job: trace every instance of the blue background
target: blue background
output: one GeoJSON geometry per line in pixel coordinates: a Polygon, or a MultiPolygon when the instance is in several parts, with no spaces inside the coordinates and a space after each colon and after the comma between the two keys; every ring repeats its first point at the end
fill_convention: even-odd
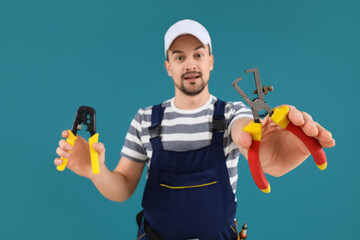
{"type": "Polygon", "coordinates": [[[359,129],[356,125],[359,117],[358,99],[360,61],[359,0],[288,1],[284,0],[190,1],[48,1],[0,0],[0,88],[1,158],[0,239],[135,239],[137,228],[134,215],[139,211],[144,183],[144,175],[133,197],[124,203],[115,203],[104,198],[88,179],[77,176],[70,171],[58,172],[52,163],[62,130],[71,128],[76,110],[81,105],[91,105],[97,110],[97,129],[107,150],[106,163],[111,171],[117,165],[124,138],[131,120],[138,109],[171,98],[174,94],[172,79],[168,77],[164,68],[163,36],[167,28],[177,20],[188,18],[197,20],[206,26],[212,38],[215,67],[210,80],[210,93],[225,100],[242,100],[230,84],[240,75],[244,77],[241,86],[249,95],[255,87],[252,75],[245,75],[244,69],[258,67],[263,84],[275,86],[275,92],[267,96],[267,103],[273,107],[286,103],[305,111],[332,132],[337,144],[334,149],[325,149],[329,164],[326,171],[319,171],[311,158],[293,171],[280,178],[268,177],[272,187],[272,194],[265,194],[258,190],[251,177],[247,163],[242,156],[239,161],[238,204],[237,216],[240,222],[249,222],[248,239],[360,239],[359,224],[360,202],[358,170],[360,166],[357,153],[359,129]]]}

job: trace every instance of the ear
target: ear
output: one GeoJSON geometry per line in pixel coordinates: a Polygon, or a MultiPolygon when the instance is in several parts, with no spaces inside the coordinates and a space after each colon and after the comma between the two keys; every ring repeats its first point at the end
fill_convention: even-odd
{"type": "Polygon", "coordinates": [[[167,71],[169,77],[172,77],[172,73],[170,64],[168,60],[165,60],[164,64],[167,71]]]}
{"type": "Polygon", "coordinates": [[[212,53],[209,57],[210,59],[209,58],[210,63],[209,61],[210,67],[210,71],[214,70],[213,69],[214,63],[214,57],[212,53]]]}

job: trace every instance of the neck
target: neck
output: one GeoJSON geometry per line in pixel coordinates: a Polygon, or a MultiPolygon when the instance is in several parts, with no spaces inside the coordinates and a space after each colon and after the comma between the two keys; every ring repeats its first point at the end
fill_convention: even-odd
{"type": "Polygon", "coordinates": [[[179,90],[175,87],[175,96],[174,103],[177,108],[185,110],[189,110],[198,108],[202,106],[208,101],[210,96],[208,88],[208,86],[206,86],[201,93],[198,94],[194,96],[190,96],[185,94],[179,90]]]}

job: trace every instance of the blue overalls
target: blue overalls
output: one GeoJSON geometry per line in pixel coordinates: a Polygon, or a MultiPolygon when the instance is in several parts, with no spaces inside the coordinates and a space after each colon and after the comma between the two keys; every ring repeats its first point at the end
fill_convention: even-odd
{"type": "Polygon", "coordinates": [[[235,196],[230,183],[223,146],[223,135],[226,127],[224,115],[225,103],[220,100],[216,100],[213,121],[213,131],[211,144],[203,148],[184,152],[168,151],[163,149],[160,134],[160,128],[164,110],[160,105],[153,106],[151,122],[149,129],[153,153],[142,203],[144,220],[140,226],[137,239],[142,240],[152,239],[144,231],[144,221],[147,227],[159,236],[155,239],[172,240],[199,239],[204,240],[233,240],[237,239],[236,227],[234,221],[236,210],[235,196]]]}

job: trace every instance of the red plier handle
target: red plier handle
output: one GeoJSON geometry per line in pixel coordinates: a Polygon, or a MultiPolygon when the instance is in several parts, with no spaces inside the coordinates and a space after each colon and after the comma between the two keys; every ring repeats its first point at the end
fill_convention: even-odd
{"type": "MultiPolygon", "coordinates": [[[[273,122],[297,136],[306,146],[309,150],[313,157],[315,162],[319,169],[324,170],[327,166],[327,161],[325,153],[323,149],[317,140],[313,137],[307,136],[300,127],[294,125],[287,117],[289,110],[288,106],[283,106],[280,108],[274,108],[272,116],[270,117],[273,122]]],[[[262,124],[252,121],[242,129],[244,131],[250,133],[252,136],[252,143],[248,151],[248,160],[251,173],[254,180],[256,184],[263,192],[268,193],[271,191],[270,185],[265,176],[261,167],[259,154],[262,132],[262,124]]]]}

